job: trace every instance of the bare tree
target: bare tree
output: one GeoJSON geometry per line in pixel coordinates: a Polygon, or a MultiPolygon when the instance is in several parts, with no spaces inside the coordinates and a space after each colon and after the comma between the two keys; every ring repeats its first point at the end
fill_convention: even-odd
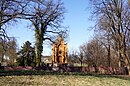
{"type": "Polygon", "coordinates": [[[83,65],[83,62],[84,58],[83,54],[80,50],[79,57],[80,58],[78,58],[80,62],[82,68],[83,65]]]}
{"type": "Polygon", "coordinates": [[[24,13],[22,18],[30,20],[33,26],[34,26],[35,34],[36,43],[35,44],[36,61],[37,64],[35,65],[40,66],[41,59],[41,55],[43,50],[43,41],[48,40],[53,41],[52,39],[52,35],[57,34],[61,34],[67,31],[65,30],[64,26],[63,28],[61,24],[64,18],[63,15],[65,11],[65,9],[62,2],[59,0],[53,1],[55,0],[30,0],[28,7],[26,11],[28,13],[24,13]]]}
{"type": "Polygon", "coordinates": [[[3,51],[2,49],[3,55],[1,56],[4,56],[4,52],[5,54],[7,47],[6,49],[7,45],[5,48],[4,43],[5,45],[7,41],[11,40],[7,33],[6,34],[6,29],[9,24],[13,21],[15,21],[17,17],[21,15],[24,10],[25,6],[26,8],[27,2],[26,4],[24,0],[19,0],[21,1],[17,0],[0,0],[0,41],[1,45],[4,45],[2,47],[3,51]]]}
{"type": "Polygon", "coordinates": [[[89,42],[90,43],[86,43],[80,46],[83,46],[81,47],[81,51],[84,55],[84,59],[85,57],[88,65],[89,66],[101,66],[102,65],[107,66],[106,54],[106,50],[105,49],[102,45],[102,44],[97,37],[95,40],[95,37],[94,39],[89,42]]]}
{"type": "Polygon", "coordinates": [[[22,14],[22,11],[23,13],[25,6],[26,8],[27,3],[24,2],[24,0],[19,0],[21,1],[17,0],[1,0],[0,3],[0,39],[3,39],[8,38],[8,37],[5,31],[6,27],[9,23],[10,22],[13,20],[15,20],[15,18],[22,14]]]}
{"type": "Polygon", "coordinates": [[[73,65],[76,63],[76,64],[81,62],[79,60],[80,56],[79,58],[79,52],[75,50],[72,50],[69,54],[68,60],[69,58],[68,62],[73,65]]]}
{"type": "Polygon", "coordinates": [[[7,40],[2,41],[4,40],[0,40],[0,58],[1,62],[6,62],[10,65],[14,64],[15,61],[17,56],[16,51],[17,48],[16,41],[14,38],[11,39],[7,41],[7,40]],[[4,56],[7,57],[9,58],[4,58],[4,56]]]}
{"type": "MultiPolygon", "coordinates": [[[[113,46],[113,42],[111,32],[110,34],[109,28],[107,31],[106,29],[104,30],[103,28],[107,28],[108,27],[104,25],[106,24],[102,25],[105,27],[102,28],[101,26],[99,30],[99,27],[96,31],[97,37],[98,35],[98,40],[99,40],[102,46],[105,46],[103,47],[107,49],[105,49],[107,53],[107,61],[108,59],[107,63],[109,63],[106,65],[110,67],[111,65],[111,58],[112,60],[111,54],[111,50],[113,46]]],[[[103,23],[99,23],[99,25],[101,24],[103,23]]]]}
{"type": "Polygon", "coordinates": [[[103,27],[102,28],[107,30],[107,32],[109,28],[110,34],[112,34],[112,38],[115,43],[116,48],[117,48],[116,50],[118,54],[119,60],[119,66],[128,66],[130,62],[129,63],[129,59],[127,55],[126,48],[126,41],[127,35],[129,31],[130,23],[129,19],[130,17],[130,11],[129,7],[127,3],[127,1],[123,0],[97,0],[99,1],[95,0],[90,0],[92,3],[94,9],[93,13],[97,15],[97,21],[101,22],[100,23],[100,24],[99,28],[103,27]],[[107,24],[107,29],[106,27],[107,24]]]}

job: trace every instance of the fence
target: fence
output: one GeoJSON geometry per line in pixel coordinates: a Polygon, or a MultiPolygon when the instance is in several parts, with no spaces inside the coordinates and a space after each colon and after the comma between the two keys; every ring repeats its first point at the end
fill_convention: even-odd
{"type": "MultiPolygon", "coordinates": [[[[69,66],[62,66],[64,67],[61,66],[58,68],[68,72],[80,72],[91,73],[106,74],[122,75],[125,75],[123,74],[128,75],[129,74],[129,70],[125,67],[103,67],[105,66],[99,67],[83,67],[69,66]]],[[[30,67],[30,66],[25,67],[21,66],[0,66],[0,70],[50,70],[51,72],[52,68],[51,66],[34,67],[30,67]]]]}
{"type": "Polygon", "coordinates": [[[83,72],[92,73],[105,74],[113,74],[122,75],[127,74],[128,76],[128,69],[124,67],[67,67],[67,70],[71,72],[83,72]]]}

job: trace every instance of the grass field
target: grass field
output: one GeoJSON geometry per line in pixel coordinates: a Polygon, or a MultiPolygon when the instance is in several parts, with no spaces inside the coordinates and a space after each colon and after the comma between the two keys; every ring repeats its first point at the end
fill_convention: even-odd
{"type": "MultiPolygon", "coordinates": [[[[97,75],[80,73],[76,73],[62,74],[64,73],[60,74],[58,73],[56,74],[48,73],[38,72],[35,74],[30,74],[32,75],[28,74],[32,71],[25,72],[25,70],[23,75],[20,71],[20,74],[17,73],[19,73],[18,71],[16,72],[11,73],[12,72],[10,71],[8,72],[0,72],[1,76],[0,74],[0,86],[29,86],[27,85],[35,86],[39,85],[44,86],[130,86],[130,79],[128,76],[127,78],[123,76],[118,76],[102,75],[97,75]],[[10,75],[8,75],[9,72],[10,73],[12,74],[10,75]],[[8,74],[6,75],[4,75],[4,73],[8,74]],[[3,73],[3,75],[1,74],[3,73]]],[[[34,73],[33,71],[32,73],[34,73]]]]}

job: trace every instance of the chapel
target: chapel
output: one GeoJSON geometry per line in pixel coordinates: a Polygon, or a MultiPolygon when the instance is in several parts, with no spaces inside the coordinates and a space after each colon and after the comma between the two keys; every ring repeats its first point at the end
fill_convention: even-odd
{"type": "Polygon", "coordinates": [[[52,50],[52,66],[54,63],[59,64],[67,64],[68,52],[67,43],[65,43],[63,38],[61,37],[59,37],[53,45],[52,50]]]}

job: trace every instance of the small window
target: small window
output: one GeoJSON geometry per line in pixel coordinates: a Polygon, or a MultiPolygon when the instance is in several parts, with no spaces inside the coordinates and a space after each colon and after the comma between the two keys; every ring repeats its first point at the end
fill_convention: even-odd
{"type": "Polygon", "coordinates": [[[63,52],[60,50],[59,53],[60,54],[63,52]]]}

